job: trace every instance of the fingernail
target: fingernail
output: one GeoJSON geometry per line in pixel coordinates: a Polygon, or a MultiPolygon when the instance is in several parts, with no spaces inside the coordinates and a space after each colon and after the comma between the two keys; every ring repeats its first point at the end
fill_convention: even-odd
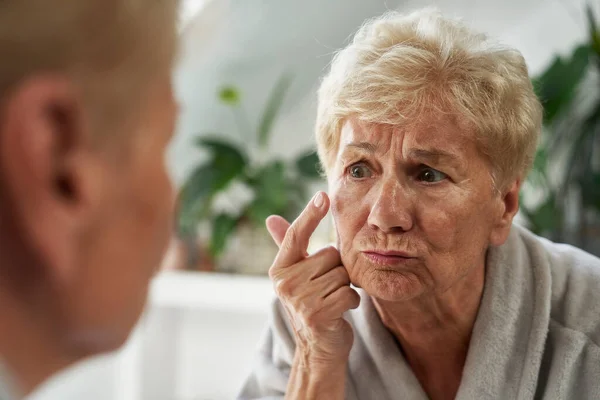
{"type": "Polygon", "coordinates": [[[324,198],[322,193],[320,192],[315,195],[313,202],[315,206],[316,207],[320,209],[324,202],[324,198]]]}

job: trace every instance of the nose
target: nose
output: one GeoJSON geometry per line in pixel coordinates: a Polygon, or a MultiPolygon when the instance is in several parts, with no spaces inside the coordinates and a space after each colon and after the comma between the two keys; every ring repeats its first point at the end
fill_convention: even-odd
{"type": "Polygon", "coordinates": [[[381,184],[375,200],[371,208],[368,219],[368,223],[370,227],[381,230],[385,233],[400,233],[405,232],[411,229],[413,225],[413,219],[410,202],[405,189],[397,179],[394,177],[388,179],[381,184]]]}

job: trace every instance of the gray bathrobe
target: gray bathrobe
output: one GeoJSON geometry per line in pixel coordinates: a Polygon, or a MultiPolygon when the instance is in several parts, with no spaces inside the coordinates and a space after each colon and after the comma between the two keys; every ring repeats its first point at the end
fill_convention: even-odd
{"type": "MultiPolygon", "coordinates": [[[[456,398],[462,400],[501,399],[600,399],[600,259],[570,246],[556,244],[538,237],[518,226],[513,226],[507,243],[488,252],[485,286],[468,353],[461,383],[456,398]]],[[[362,299],[360,307],[347,313],[347,319],[353,326],[355,337],[349,360],[346,384],[346,399],[377,400],[396,399],[419,400],[427,397],[388,330],[383,325],[366,293],[360,290],[362,299]]],[[[240,395],[243,399],[266,398],[281,398],[285,392],[295,347],[294,339],[280,304],[275,302],[268,330],[260,346],[257,362],[240,395]]]]}

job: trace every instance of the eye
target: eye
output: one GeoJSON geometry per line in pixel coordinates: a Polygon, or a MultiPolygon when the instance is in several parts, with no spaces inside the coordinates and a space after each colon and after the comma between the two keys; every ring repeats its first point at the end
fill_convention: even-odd
{"type": "Polygon", "coordinates": [[[351,177],[357,179],[361,179],[368,178],[372,176],[372,173],[370,169],[363,163],[357,163],[352,165],[348,168],[348,172],[351,177]]]}
{"type": "Polygon", "coordinates": [[[418,173],[417,180],[428,183],[435,183],[443,180],[447,178],[447,175],[439,171],[429,167],[425,167],[418,173]]]}

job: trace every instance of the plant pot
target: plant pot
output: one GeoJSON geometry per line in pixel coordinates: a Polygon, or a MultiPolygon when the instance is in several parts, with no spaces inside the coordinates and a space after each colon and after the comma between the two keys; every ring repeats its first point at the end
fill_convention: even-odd
{"type": "Polygon", "coordinates": [[[208,272],[215,270],[214,262],[207,252],[203,248],[202,244],[197,238],[184,239],[174,236],[171,240],[161,266],[161,270],[187,270],[208,272]]]}
{"type": "Polygon", "coordinates": [[[225,250],[216,263],[216,271],[221,272],[234,273],[252,275],[267,275],[270,267],[278,251],[278,247],[264,227],[256,227],[249,224],[241,224],[230,237],[225,250]]]}

